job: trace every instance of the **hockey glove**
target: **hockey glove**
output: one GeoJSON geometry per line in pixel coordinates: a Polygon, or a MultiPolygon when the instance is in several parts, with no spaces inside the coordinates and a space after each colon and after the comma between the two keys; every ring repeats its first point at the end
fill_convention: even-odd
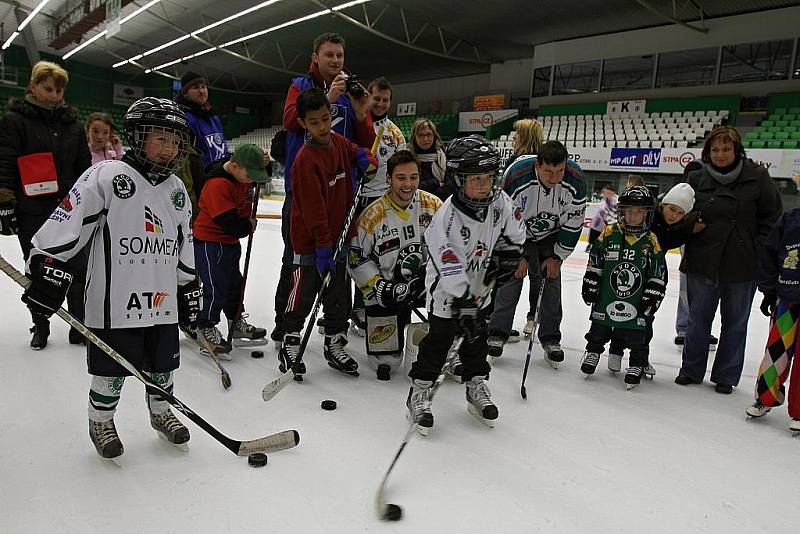
{"type": "Polygon", "coordinates": [[[519,250],[501,250],[495,249],[490,259],[489,265],[484,276],[484,285],[491,286],[493,281],[496,286],[500,286],[509,281],[513,276],[519,266],[522,255],[519,250]]]}
{"type": "Polygon", "coordinates": [[[194,280],[178,288],[178,312],[179,324],[183,327],[192,330],[196,330],[198,316],[201,309],[201,303],[202,291],[197,280],[194,280]]]}
{"type": "Polygon", "coordinates": [[[665,295],[665,289],[663,284],[653,280],[651,280],[645,283],[641,301],[641,310],[644,316],[652,317],[660,306],[661,303],[665,295]]]}
{"type": "Polygon", "coordinates": [[[762,301],[760,305],[760,310],[762,314],[770,318],[775,311],[777,302],[777,298],[776,294],[764,294],[762,301]]]}
{"type": "Polygon", "coordinates": [[[14,193],[7,189],[0,189],[0,235],[15,235],[18,230],[18,226],[16,212],[16,202],[14,193]]]}
{"type": "Polygon", "coordinates": [[[410,296],[410,289],[409,284],[388,281],[382,278],[374,284],[373,292],[379,305],[386,308],[391,308],[404,301],[410,296]]]}
{"type": "Polygon", "coordinates": [[[456,334],[464,336],[466,342],[471,343],[479,335],[478,312],[478,307],[474,297],[469,295],[454,299],[451,305],[451,314],[455,322],[456,334]]]}
{"type": "Polygon", "coordinates": [[[590,306],[596,303],[598,299],[600,287],[601,279],[599,274],[593,271],[588,271],[588,269],[583,278],[582,291],[582,297],[585,303],[590,306]]]}
{"type": "Polygon", "coordinates": [[[24,293],[21,299],[33,313],[37,313],[49,318],[61,307],[73,278],[71,273],[67,269],[64,262],[48,256],[37,255],[30,259],[30,275],[31,283],[24,293]]]}
{"type": "Polygon", "coordinates": [[[320,247],[315,249],[316,257],[316,266],[321,277],[324,277],[327,272],[330,271],[332,276],[335,274],[336,268],[332,249],[329,245],[328,247],[320,247]]]}

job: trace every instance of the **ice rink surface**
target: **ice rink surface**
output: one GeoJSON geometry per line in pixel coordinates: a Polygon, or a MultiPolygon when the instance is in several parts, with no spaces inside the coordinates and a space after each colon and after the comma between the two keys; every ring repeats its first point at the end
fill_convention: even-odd
{"type": "MultiPolygon", "coordinates": [[[[228,368],[234,387],[224,392],[215,368],[188,340],[182,340],[182,363],[175,379],[175,395],[224,433],[236,439],[251,439],[286,429],[298,429],[302,440],[296,449],[270,454],[267,467],[253,469],[183,417],[192,435],[187,453],[159,440],[149,425],[142,384],[128,377],[115,420],[125,451],[117,466],[98,457],[88,437],[86,407],[89,382],[84,348],[68,345],[66,324],[54,317],[49,346],[39,353],[28,350],[30,317],[20,300],[20,287],[3,275],[0,285],[4,347],[0,361],[0,533],[72,532],[303,533],[417,532],[561,532],[566,533],[791,532],[800,520],[796,497],[800,476],[800,439],[790,436],[785,407],[758,421],[746,421],[744,410],[752,401],[754,381],[766,338],[767,321],[753,304],[743,379],[732,395],[717,395],[710,383],[682,388],[672,383],[680,365],[680,350],[673,345],[679,256],[669,254],[670,276],[667,298],[657,314],[650,358],[658,376],[627,392],[622,377],[609,374],[604,355],[596,374],[586,381],[579,370],[589,312],[579,295],[587,254],[575,252],[563,268],[565,362],[557,372],[546,365],[537,342],[527,384],[529,401],[521,400],[519,388],[527,342],[507,346],[488,382],[501,416],[494,430],[483,426],[467,413],[463,385],[447,381],[432,404],[436,423],[429,437],[412,439],[387,486],[387,500],[404,507],[404,518],[395,524],[378,521],[373,506],[374,493],[407,428],[404,405],[409,383],[399,372],[388,382],[377,381],[364,356],[363,339],[351,334],[348,349],[361,365],[361,378],[351,378],[330,369],[322,359],[322,337],[314,332],[305,359],[310,369],[304,384],[292,383],[269,403],[261,401],[261,387],[278,375],[275,349],[265,347],[265,359],[251,359],[250,349],[235,350],[228,368]],[[329,412],[319,409],[322,399],[336,399],[339,409],[329,412]]],[[[281,250],[279,221],[261,220],[255,236],[246,300],[251,323],[271,329],[281,250]]],[[[16,238],[0,237],[0,254],[19,268],[23,263],[16,238]]],[[[516,327],[523,327],[527,304],[518,306],[516,327]]],[[[261,211],[278,212],[268,200],[261,211]]]]}

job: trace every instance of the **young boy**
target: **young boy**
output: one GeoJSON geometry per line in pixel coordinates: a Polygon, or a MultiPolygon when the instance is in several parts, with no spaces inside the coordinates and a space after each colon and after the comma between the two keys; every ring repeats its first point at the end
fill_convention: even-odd
{"type": "Polygon", "coordinates": [[[377,371],[378,380],[389,380],[390,374],[400,363],[404,346],[404,331],[411,318],[411,308],[416,306],[424,293],[424,278],[428,254],[422,243],[422,236],[442,202],[438,197],[418,189],[420,176],[418,160],[410,151],[402,150],[395,153],[386,162],[386,178],[389,188],[381,197],[370,204],[360,216],[357,223],[357,235],[352,239],[348,262],[351,276],[362,293],[366,304],[366,348],[368,361],[377,371]]]}
{"type": "MultiPolygon", "coordinates": [[[[785,212],[775,223],[760,253],[758,288],[764,295],[760,308],[764,315],[770,317],[768,338],[765,354],[759,368],[755,391],[755,403],[746,410],[747,416],[756,418],[766,415],[772,408],[783,404],[785,397],[785,381],[790,379],[788,410],[791,421],[788,428],[796,435],[800,432],[800,366],[794,358],[798,340],[798,321],[800,317],[800,254],[800,207],[785,212]]],[[[800,187],[800,175],[795,174],[795,181],[800,187]]]]}
{"type": "Polygon", "coordinates": [[[649,348],[646,333],[648,323],[664,298],[666,282],[666,262],[657,238],[650,230],[653,218],[654,200],[645,186],[633,186],[625,190],[618,200],[618,223],[606,227],[592,247],[582,289],[583,300],[592,307],[590,331],[584,336],[588,343],[580,370],[588,375],[593,374],[606,344],[614,335],[623,339],[630,351],[630,364],[624,378],[629,390],[638,385],[648,361],[649,348]]]}
{"type": "Polygon", "coordinates": [[[491,370],[487,360],[487,338],[485,309],[490,301],[489,295],[495,279],[510,277],[517,267],[522,256],[522,246],[525,241],[525,229],[521,213],[501,187],[499,152],[484,138],[473,135],[452,140],[446,149],[447,167],[459,192],[448,198],[436,213],[423,237],[431,257],[426,273],[427,304],[430,330],[420,343],[418,358],[413,364],[409,373],[412,383],[407,399],[408,419],[417,423],[420,433],[425,434],[434,425],[431,410],[430,390],[441,371],[456,335],[463,336],[459,352],[469,412],[488,426],[493,426],[498,416],[497,407],[492,403],[489,390],[485,383],[491,370]]]}
{"type": "MultiPolygon", "coordinates": [[[[332,130],[331,106],[322,89],[312,88],[303,91],[297,99],[298,122],[310,135],[295,158],[292,168],[293,202],[291,216],[291,242],[294,253],[294,270],[292,274],[289,298],[283,323],[286,332],[279,355],[279,369],[283,372],[292,367],[299,354],[301,339],[300,331],[326,276],[330,272],[329,282],[322,297],[325,329],[324,357],[332,368],[358,377],[358,365],[344,349],[347,342],[346,334],[351,301],[349,282],[343,262],[346,255],[334,249],[344,229],[345,220],[354,201],[355,181],[352,170],[355,165],[363,172],[371,164],[378,165],[366,149],[360,148],[332,130]]],[[[306,367],[301,360],[293,369],[296,375],[303,376],[306,367]]]]}
{"type": "Polygon", "coordinates": [[[222,310],[228,319],[228,329],[233,331],[232,339],[265,340],[266,330],[249,324],[242,316],[236,317],[243,298],[241,291],[242,277],[239,266],[241,253],[239,240],[255,231],[257,220],[251,216],[254,199],[253,182],[266,182],[268,178],[263,163],[263,151],[254,144],[242,144],[237,147],[231,157],[215,164],[208,174],[199,201],[199,213],[193,227],[195,263],[203,285],[203,307],[197,322],[199,341],[202,347],[212,349],[216,354],[225,357],[232,349],[231,344],[224,338],[216,327],[222,310]]]}
{"type": "MultiPolygon", "coordinates": [[[[193,323],[199,310],[200,291],[196,284],[190,222],[191,212],[184,185],[172,172],[173,165],[185,155],[189,140],[189,130],[183,113],[172,101],[147,96],[135,102],[126,112],[124,126],[130,149],[121,160],[104,161],[87,169],[33,239],[33,249],[26,268],[32,281],[22,298],[31,309],[49,316],[56,312],[61,304],[71,281],[66,262],[90,242],[90,269],[85,290],[85,323],[96,335],[167,391],[173,391],[173,371],[179,366],[178,318],[193,323]]],[[[89,435],[100,457],[109,458],[120,456],[123,450],[113,419],[127,371],[94,345],[88,344],[88,371],[93,376],[89,393],[89,435]]],[[[151,425],[159,434],[173,444],[185,443],[190,438],[188,430],[173,414],[163,397],[146,393],[151,425]]]]}
{"type": "MultiPolygon", "coordinates": [[[[678,183],[664,196],[655,212],[650,230],[657,238],[663,252],[683,246],[693,233],[701,231],[705,226],[700,218],[700,214],[692,211],[694,204],[694,190],[686,183],[678,183]]],[[[608,358],[608,369],[613,372],[619,372],[621,368],[623,355],[625,348],[624,336],[614,334],[610,344],[608,358]]],[[[653,335],[652,326],[652,318],[647,322],[646,333],[646,342],[648,346],[653,335]]],[[[644,374],[652,378],[656,372],[648,360],[644,374]]]]}

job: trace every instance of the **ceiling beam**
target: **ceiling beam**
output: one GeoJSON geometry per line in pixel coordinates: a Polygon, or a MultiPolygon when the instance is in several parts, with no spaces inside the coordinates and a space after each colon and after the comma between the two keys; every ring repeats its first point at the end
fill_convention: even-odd
{"type": "MultiPolygon", "coordinates": [[[[704,26],[704,14],[702,8],[693,2],[691,3],[699,8],[702,27],[698,27],[665,13],[662,12],[645,0],[633,0],[638,4],[646,9],[659,16],[674,23],[695,31],[705,34],[709,31],[707,27],[704,26]]],[[[673,3],[673,11],[675,11],[675,6],[673,3]]]]}

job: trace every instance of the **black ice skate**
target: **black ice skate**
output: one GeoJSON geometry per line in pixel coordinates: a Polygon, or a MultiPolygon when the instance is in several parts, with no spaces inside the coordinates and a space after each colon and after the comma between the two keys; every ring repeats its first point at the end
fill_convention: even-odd
{"type": "Polygon", "coordinates": [[[30,331],[33,334],[30,343],[31,350],[42,350],[47,346],[49,334],[50,334],[49,323],[46,319],[41,321],[36,321],[30,331]]]}
{"type": "Polygon", "coordinates": [[[495,358],[502,356],[504,346],[505,342],[503,336],[495,335],[490,335],[487,340],[488,350],[488,356],[492,359],[490,363],[492,363],[495,358]]]}
{"type": "Polygon", "coordinates": [[[340,333],[332,336],[325,335],[324,357],[330,367],[349,375],[359,377],[358,368],[358,363],[346,352],[344,348],[347,343],[347,339],[344,333],[340,333]]]}
{"type": "Polygon", "coordinates": [[[552,368],[557,370],[559,368],[559,364],[564,361],[564,353],[559,343],[543,343],[544,355],[546,360],[552,368]]]}
{"type": "Polygon", "coordinates": [[[626,384],[626,388],[629,390],[636,388],[640,384],[642,376],[644,373],[643,367],[634,366],[636,367],[630,367],[626,369],[626,374],[624,380],[626,384]]]}
{"type": "Polygon", "coordinates": [[[521,338],[520,332],[518,330],[512,329],[509,333],[508,340],[507,338],[507,343],[516,343],[520,342],[521,338]]]}
{"type": "Polygon", "coordinates": [[[584,355],[581,365],[581,371],[588,376],[594,374],[595,371],[600,359],[600,355],[595,352],[590,352],[586,351],[584,355]]]}
{"type": "Polygon", "coordinates": [[[490,392],[485,382],[484,377],[476,376],[466,383],[466,399],[468,403],[467,408],[468,412],[488,427],[493,428],[498,415],[498,409],[492,402],[490,396],[490,392]]]}
{"type": "Polygon", "coordinates": [[[643,374],[647,379],[652,380],[653,380],[656,374],[656,371],[654,367],[649,363],[643,368],[643,374]]]}
{"type": "MultiPolygon", "coordinates": [[[[293,364],[297,359],[299,355],[301,340],[299,332],[286,334],[284,337],[278,355],[279,367],[280,373],[285,373],[293,364]]],[[[305,362],[301,361],[293,368],[294,378],[298,382],[303,380],[303,376],[306,372],[305,362]]]]}
{"type": "Polygon", "coordinates": [[[434,419],[431,412],[430,389],[433,384],[432,381],[413,379],[407,399],[407,419],[411,422],[416,422],[418,433],[423,436],[427,436],[430,429],[433,425],[434,419]]]}
{"type": "Polygon", "coordinates": [[[177,419],[169,408],[165,412],[158,414],[150,413],[150,422],[153,429],[157,432],[159,436],[172,444],[179,445],[188,442],[190,438],[189,430],[177,419]]]}
{"type": "Polygon", "coordinates": [[[198,334],[197,341],[200,347],[206,351],[213,351],[216,356],[221,360],[231,361],[229,353],[232,351],[232,347],[222,335],[215,325],[198,328],[197,333],[198,334]]]}
{"type": "Polygon", "coordinates": [[[97,453],[102,457],[108,459],[116,458],[122,455],[124,451],[123,446],[118,436],[113,419],[106,422],[101,422],[89,420],[89,436],[96,449],[97,453]]]}
{"type": "Polygon", "coordinates": [[[268,341],[266,338],[267,331],[263,328],[257,327],[248,323],[245,319],[245,314],[241,318],[235,321],[228,321],[229,332],[232,331],[231,339],[233,346],[240,347],[265,345],[268,341]]]}

